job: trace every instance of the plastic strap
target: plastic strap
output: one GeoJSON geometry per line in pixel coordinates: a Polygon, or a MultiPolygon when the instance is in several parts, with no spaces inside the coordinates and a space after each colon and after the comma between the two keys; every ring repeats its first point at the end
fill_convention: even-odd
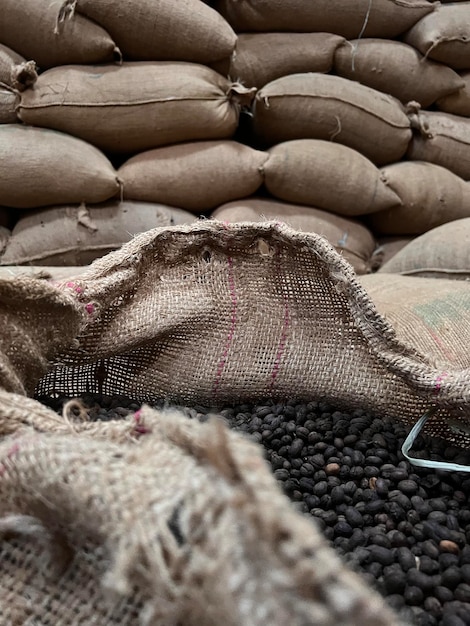
{"type": "Polygon", "coordinates": [[[408,453],[420,432],[430,417],[435,413],[436,409],[432,408],[423,415],[411,429],[402,446],[402,453],[412,465],[428,468],[439,469],[446,471],[451,471],[470,472],[470,466],[447,462],[436,461],[428,459],[420,459],[409,456],[408,453]]]}

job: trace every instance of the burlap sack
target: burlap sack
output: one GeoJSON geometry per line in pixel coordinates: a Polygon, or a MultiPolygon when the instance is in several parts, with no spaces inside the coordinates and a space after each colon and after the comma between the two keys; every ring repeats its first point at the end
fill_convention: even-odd
{"type": "Polygon", "coordinates": [[[280,202],[272,199],[252,197],[222,205],[212,213],[211,218],[227,223],[248,222],[258,222],[275,220],[286,224],[292,228],[307,233],[315,233],[325,238],[353,267],[357,274],[364,274],[371,270],[371,259],[375,246],[375,241],[370,231],[358,221],[342,217],[314,208],[280,202]]]}
{"type": "MultiPolygon", "coordinates": [[[[79,0],[75,2],[64,0],[63,5],[69,5],[105,28],[116,42],[125,58],[141,61],[170,60],[188,61],[205,64],[229,57],[233,52],[236,41],[236,36],[232,29],[219,13],[199,0],[180,0],[176,3],[172,0],[79,0]]],[[[75,11],[72,21],[79,17],[75,11]]]]}
{"type": "Polygon", "coordinates": [[[0,267],[0,279],[13,279],[19,276],[24,277],[28,276],[57,282],[62,282],[66,279],[69,279],[81,275],[86,268],[83,266],[65,266],[61,267],[51,266],[23,266],[12,265],[0,267]]]}
{"type": "Polygon", "coordinates": [[[347,216],[357,216],[390,208],[401,204],[400,198],[382,181],[380,170],[370,161],[357,151],[342,145],[320,140],[308,139],[301,139],[278,144],[268,150],[269,157],[264,166],[265,184],[268,191],[274,196],[282,200],[313,206],[347,216]]]}
{"type": "Polygon", "coordinates": [[[233,81],[240,82],[248,87],[260,88],[269,82],[286,75],[309,72],[328,72],[332,69],[335,50],[345,40],[341,37],[330,33],[284,33],[278,32],[274,33],[239,34],[236,49],[227,72],[233,81]]]}
{"type": "Polygon", "coordinates": [[[404,32],[419,20],[434,9],[433,5],[424,0],[358,0],[353,1],[347,0],[289,0],[246,0],[242,1],[226,0],[216,0],[215,5],[237,31],[278,31],[311,32],[320,31],[336,33],[350,39],[360,36],[392,38],[404,32]]]}
{"type": "Polygon", "coordinates": [[[382,174],[385,182],[395,191],[402,201],[402,206],[382,211],[369,216],[368,221],[374,232],[386,235],[420,235],[433,228],[442,224],[470,216],[470,185],[448,170],[440,166],[420,161],[410,162],[405,161],[382,169],[382,174]]]}
{"type": "Polygon", "coordinates": [[[416,114],[412,114],[411,118],[413,127],[416,131],[409,146],[407,154],[410,159],[430,162],[445,167],[465,180],[470,180],[470,120],[459,116],[433,111],[421,111],[416,114]]]}
{"type": "Polygon", "coordinates": [[[74,20],[62,19],[66,16],[60,10],[60,3],[56,2],[32,0],[1,0],[0,42],[16,51],[24,57],[35,61],[42,69],[70,63],[99,63],[111,61],[120,55],[113,40],[105,30],[92,21],[80,15],[74,20]]]}
{"type": "Polygon", "coordinates": [[[50,367],[50,361],[67,348],[83,325],[85,312],[82,307],[78,307],[69,290],[60,290],[44,280],[18,277],[14,279],[0,279],[0,322],[2,330],[0,334],[0,388],[5,391],[25,395],[32,395],[38,380],[50,367]]]}
{"type": "Polygon", "coordinates": [[[25,264],[48,265],[87,265],[97,258],[121,246],[136,234],[161,226],[194,222],[196,218],[185,211],[149,203],[125,202],[114,201],[100,205],[90,205],[51,207],[37,211],[29,212],[19,219],[13,230],[12,235],[0,260],[0,265],[21,265],[25,264]]]}
{"type": "Polygon", "coordinates": [[[9,513],[0,519],[2,571],[0,598],[0,616],[4,624],[36,623],[168,626],[182,624],[189,626],[286,626],[335,626],[340,623],[349,626],[399,626],[383,600],[344,566],[310,521],[296,513],[275,482],[258,446],[227,429],[219,420],[201,424],[176,412],[160,413],[145,408],[124,421],[96,424],[67,421],[19,402],[15,412],[15,397],[2,392],[0,430],[11,429],[12,416],[18,429],[0,445],[0,468],[2,472],[1,510],[9,513]]]}
{"type": "Polygon", "coordinates": [[[416,49],[401,42],[379,39],[357,39],[343,44],[337,48],[334,60],[334,69],[337,74],[393,96],[405,104],[411,101],[417,101],[424,107],[428,107],[439,98],[457,91],[464,85],[463,79],[452,69],[424,58],[416,49]]]}
{"type": "MultiPolygon", "coordinates": [[[[470,363],[470,351],[468,347],[470,339],[470,284],[442,279],[421,278],[378,273],[360,277],[360,281],[380,313],[389,321],[395,330],[399,340],[406,344],[415,346],[423,354],[432,355],[438,365],[469,371],[470,363]]],[[[444,371],[443,378],[448,374],[444,371]]]]}
{"type": "Polygon", "coordinates": [[[125,63],[120,66],[71,66],[55,68],[41,75],[33,88],[23,92],[18,114],[24,123],[53,128],[78,136],[105,150],[124,152],[137,152],[163,145],[191,140],[224,138],[232,136],[237,128],[240,106],[237,94],[237,87],[208,67],[191,63],[163,62],[142,62],[138,63],[125,63]]]}
{"type": "Polygon", "coordinates": [[[439,109],[445,112],[466,117],[470,117],[470,71],[466,72],[461,72],[461,77],[464,82],[464,87],[454,93],[439,99],[436,104],[439,109]]]}
{"type": "Polygon", "coordinates": [[[114,196],[119,192],[120,186],[115,170],[105,156],[94,147],[76,138],[54,131],[15,124],[0,125],[0,179],[2,183],[0,187],[0,205],[17,208],[32,208],[62,203],[99,202],[104,201],[114,196]]]}
{"type": "Polygon", "coordinates": [[[418,49],[425,56],[450,66],[455,69],[470,69],[470,2],[460,2],[447,5],[436,4],[436,10],[423,18],[413,26],[405,36],[404,41],[418,49]]]}
{"type": "Polygon", "coordinates": [[[6,247],[11,235],[11,231],[7,228],[3,226],[0,225],[0,255],[2,254],[6,247]]]}
{"type": "Polygon", "coordinates": [[[18,103],[19,99],[18,94],[13,90],[5,86],[4,88],[0,83],[0,124],[6,124],[15,123],[17,120],[16,111],[16,107],[18,103]]]}
{"type": "Polygon", "coordinates": [[[310,73],[287,76],[276,80],[266,85],[257,93],[253,107],[253,122],[255,133],[265,143],[271,145],[289,140],[306,138],[332,140],[357,150],[378,165],[398,161],[405,154],[411,135],[410,123],[400,103],[393,98],[363,85],[337,76],[310,73]]]}
{"type": "Polygon", "coordinates": [[[7,227],[5,228],[10,228],[12,220],[11,219],[13,211],[6,208],[0,206],[0,226],[7,227]]]}
{"type": "Polygon", "coordinates": [[[383,265],[380,271],[388,273],[397,273],[405,275],[454,279],[470,279],[470,217],[448,223],[433,229],[410,242],[391,259],[383,265]]]}
{"type": "MultiPolygon", "coordinates": [[[[78,280],[63,286],[89,316],[76,341],[66,349],[36,387],[37,395],[63,394],[71,397],[87,392],[128,395],[140,401],[162,398],[190,405],[200,402],[209,406],[230,402],[277,398],[318,399],[351,409],[358,406],[411,424],[432,405],[438,412],[429,427],[456,440],[445,424],[456,419],[468,430],[467,411],[470,401],[469,371],[441,359],[440,348],[424,355],[413,343],[405,344],[397,339],[391,323],[380,317],[346,261],[320,236],[291,230],[286,226],[270,223],[232,225],[206,220],[193,225],[158,229],[138,236],[119,250],[97,260],[78,280]]],[[[467,316],[470,305],[470,283],[450,283],[462,290],[460,316],[445,317],[445,330],[436,323],[435,337],[458,336],[463,323],[469,329],[467,316]]],[[[435,291],[428,309],[438,315],[444,305],[435,291]]],[[[452,349],[462,353],[459,363],[468,358],[468,344],[459,341],[452,349]]],[[[468,434],[458,440],[468,444],[468,434]]]]}
{"type": "Polygon", "coordinates": [[[395,237],[392,236],[388,237],[379,237],[377,240],[377,246],[375,249],[371,259],[371,265],[373,270],[376,271],[386,264],[391,259],[402,249],[409,243],[414,240],[414,237],[395,237]]]}
{"type": "Polygon", "coordinates": [[[118,172],[124,186],[124,197],[128,199],[158,202],[197,212],[204,212],[225,202],[250,195],[256,192],[263,182],[263,166],[269,156],[264,152],[258,151],[235,141],[200,141],[165,147],[145,152],[133,157],[122,165],[118,172]]]}
{"type": "Polygon", "coordinates": [[[11,79],[12,75],[17,67],[27,60],[13,50],[2,44],[0,44],[0,83],[11,86],[12,82],[11,79]]]}

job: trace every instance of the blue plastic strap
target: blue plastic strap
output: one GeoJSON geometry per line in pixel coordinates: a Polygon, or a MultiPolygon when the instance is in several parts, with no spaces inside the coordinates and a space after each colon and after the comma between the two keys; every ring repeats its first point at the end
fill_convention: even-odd
{"type": "Polygon", "coordinates": [[[470,472],[470,466],[447,462],[436,461],[428,459],[420,459],[409,456],[408,453],[420,432],[430,417],[435,413],[436,409],[433,408],[427,411],[417,422],[411,429],[402,446],[402,453],[412,465],[428,468],[439,469],[447,471],[451,471],[470,472]]]}

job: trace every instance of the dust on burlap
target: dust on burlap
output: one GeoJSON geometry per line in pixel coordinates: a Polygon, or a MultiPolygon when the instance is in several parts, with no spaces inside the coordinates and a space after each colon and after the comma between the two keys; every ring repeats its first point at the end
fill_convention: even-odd
{"type": "MultiPolygon", "coordinates": [[[[470,400],[470,371],[443,359],[441,350],[422,354],[408,331],[409,343],[399,340],[393,327],[380,315],[351,268],[324,239],[316,235],[297,232],[282,224],[228,224],[203,220],[193,225],[158,229],[140,235],[119,250],[100,259],[75,281],[63,284],[64,291],[74,295],[89,317],[76,341],[60,357],[36,388],[39,395],[78,396],[86,392],[128,395],[144,403],[160,398],[185,404],[201,403],[215,406],[238,401],[258,401],[264,398],[322,399],[346,408],[359,407],[412,424],[433,405],[438,411],[426,430],[468,446],[470,436],[447,428],[448,419],[459,420],[468,431],[468,407],[470,400]]],[[[467,326],[470,307],[470,285],[460,284],[459,313],[444,323],[467,326]]],[[[446,336],[437,325],[433,330],[437,344],[446,342],[446,336]]],[[[467,353],[467,345],[456,345],[451,349],[467,353]]]]}
{"type": "Polygon", "coordinates": [[[397,623],[376,594],[344,567],[310,521],[294,511],[286,497],[282,495],[263,457],[259,446],[228,430],[219,419],[202,424],[175,412],[159,414],[148,407],[119,422],[92,424],[63,420],[43,407],[37,414],[32,401],[0,391],[1,404],[7,409],[0,415],[0,433],[11,430],[10,418],[19,429],[0,444],[0,512],[0,554],[2,561],[0,616],[2,624],[151,624],[157,626],[214,626],[225,622],[229,626],[338,625],[392,626],[397,623]],[[22,407],[23,419],[18,414],[17,407],[22,407]]]}

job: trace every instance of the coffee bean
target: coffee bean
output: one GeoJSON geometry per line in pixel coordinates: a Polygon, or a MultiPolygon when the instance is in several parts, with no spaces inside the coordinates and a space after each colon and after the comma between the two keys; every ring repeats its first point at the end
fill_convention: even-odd
{"type": "Polygon", "coordinates": [[[418,605],[423,603],[424,597],[423,591],[419,587],[407,585],[404,591],[404,598],[406,603],[410,605],[418,605]]]}

